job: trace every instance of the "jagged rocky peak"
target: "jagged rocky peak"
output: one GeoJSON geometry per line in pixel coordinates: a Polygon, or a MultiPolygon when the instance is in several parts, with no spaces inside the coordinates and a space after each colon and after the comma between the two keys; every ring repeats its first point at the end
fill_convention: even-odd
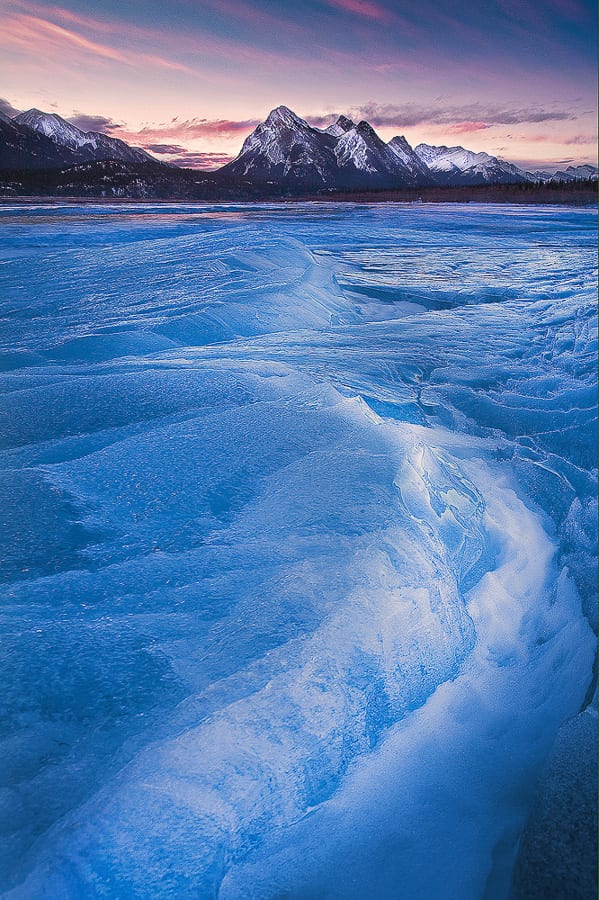
{"type": "Polygon", "coordinates": [[[325,132],[335,137],[339,137],[346,133],[355,127],[355,123],[350,119],[344,115],[340,115],[335,123],[326,128],[325,132]]]}
{"type": "Polygon", "coordinates": [[[36,108],[31,108],[18,114],[14,117],[14,121],[17,121],[22,124],[26,124],[30,122],[38,121],[52,114],[47,114],[36,108]]]}
{"type": "Polygon", "coordinates": [[[95,135],[81,130],[57,114],[53,113],[47,113],[33,108],[16,116],[14,121],[48,137],[63,146],[73,149],[78,149],[91,142],[95,135]]]}
{"type": "Polygon", "coordinates": [[[411,154],[415,152],[407,140],[404,135],[397,135],[392,138],[389,142],[389,146],[402,150],[411,154]]]}
{"type": "Polygon", "coordinates": [[[339,138],[334,150],[338,163],[341,168],[351,167],[366,173],[370,176],[381,178],[385,178],[396,171],[397,167],[395,158],[387,146],[366,121],[361,121],[350,129],[339,138]]]}
{"type": "Polygon", "coordinates": [[[270,182],[274,179],[318,187],[326,186],[334,179],[336,163],[331,149],[336,140],[329,135],[315,129],[285,106],[279,106],[271,111],[268,116],[245,140],[237,158],[223,168],[224,174],[270,182]]]}
{"type": "Polygon", "coordinates": [[[398,162],[406,167],[414,176],[418,178],[424,183],[430,179],[430,173],[425,163],[423,162],[403,135],[397,135],[390,140],[387,145],[388,148],[398,162]]]}
{"type": "Polygon", "coordinates": [[[428,165],[440,157],[457,149],[462,149],[460,148],[449,148],[445,145],[436,146],[425,143],[420,143],[413,149],[419,158],[428,165]]]}
{"type": "Polygon", "coordinates": [[[265,120],[265,124],[272,127],[305,128],[310,128],[307,122],[298,116],[286,106],[281,105],[271,111],[265,120]]]}
{"type": "Polygon", "coordinates": [[[584,165],[573,166],[571,165],[567,167],[566,172],[570,174],[574,177],[583,178],[597,178],[598,170],[596,166],[589,164],[582,164],[584,165]]]}
{"type": "Polygon", "coordinates": [[[381,141],[380,137],[377,134],[373,127],[365,120],[361,120],[355,127],[356,131],[361,135],[369,137],[374,138],[378,141],[381,141]]]}

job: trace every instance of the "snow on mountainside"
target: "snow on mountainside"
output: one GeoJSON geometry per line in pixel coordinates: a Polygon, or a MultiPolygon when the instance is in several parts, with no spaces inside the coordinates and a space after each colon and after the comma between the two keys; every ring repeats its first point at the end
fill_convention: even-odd
{"type": "Polygon", "coordinates": [[[598,175],[598,167],[589,164],[585,165],[573,166],[568,166],[565,173],[574,178],[593,179],[597,179],[598,175]]]}
{"type": "Polygon", "coordinates": [[[336,122],[324,130],[324,132],[338,138],[350,130],[355,127],[355,123],[350,119],[343,115],[338,117],[336,122]]]}
{"type": "Polygon", "coordinates": [[[219,171],[226,175],[284,184],[294,187],[342,188],[347,187],[408,185],[431,180],[423,166],[408,165],[397,149],[386,144],[366,121],[356,124],[343,115],[324,131],[314,128],[283,105],[272,111],[267,118],[246,140],[238,157],[219,171]]]}
{"type": "Polygon", "coordinates": [[[13,121],[49,138],[60,146],[76,152],[79,161],[112,159],[130,162],[145,162],[152,160],[151,156],[139,148],[130,147],[125,142],[98,132],[85,132],[68,122],[58,115],[46,113],[36,109],[31,109],[16,116],[13,121]]]}
{"type": "Polygon", "coordinates": [[[554,173],[538,172],[533,173],[535,178],[542,181],[549,182],[568,182],[578,180],[597,180],[598,176],[598,170],[596,166],[585,164],[587,165],[569,166],[564,170],[559,170],[554,173]]]}
{"type": "Polygon", "coordinates": [[[430,179],[430,170],[413,149],[404,136],[395,136],[387,145],[390,150],[402,164],[412,172],[417,180],[430,179]]]}
{"type": "Polygon", "coordinates": [[[59,168],[63,166],[76,164],[78,157],[72,150],[61,146],[46,136],[3,116],[0,120],[0,169],[35,170],[33,169],[59,168]]]}
{"type": "Polygon", "coordinates": [[[333,177],[336,166],[333,150],[336,138],[315,129],[285,106],[280,106],[273,110],[265,120],[246,139],[237,158],[219,170],[227,175],[264,181],[285,181],[317,186],[327,186],[333,177]]]}
{"type": "Polygon", "coordinates": [[[350,168],[373,175],[383,175],[401,174],[399,169],[403,167],[370,125],[362,120],[358,125],[354,126],[340,137],[335,147],[335,155],[340,169],[350,168]]]}
{"type": "Polygon", "coordinates": [[[449,183],[484,183],[518,181],[532,181],[534,176],[507,162],[484,152],[476,152],[460,147],[435,146],[424,143],[415,146],[415,152],[421,160],[432,172],[442,174],[449,183]]]}

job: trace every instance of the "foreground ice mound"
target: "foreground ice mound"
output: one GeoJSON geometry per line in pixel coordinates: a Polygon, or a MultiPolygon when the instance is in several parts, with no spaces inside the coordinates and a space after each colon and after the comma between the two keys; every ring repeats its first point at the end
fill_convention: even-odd
{"type": "Polygon", "coordinates": [[[594,214],[590,211],[324,206],[291,207],[142,207],[5,210],[5,311],[12,325],[1,358],[4,640],[2,890],[15,897],[151,896],[469,898],[506,897],[517,844],[539,771],[561,723],[581,707],[591,678],[595,641],[588,621],[593,603],[596,384],[592,260],[594,214]]]}

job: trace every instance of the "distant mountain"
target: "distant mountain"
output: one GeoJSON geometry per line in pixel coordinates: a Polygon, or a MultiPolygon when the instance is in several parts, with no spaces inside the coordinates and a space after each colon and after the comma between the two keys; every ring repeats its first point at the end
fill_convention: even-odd
{"type": "Polygon", "coordinates": [[[587,164],[576,166],[568,166],[565,171],[559,170],[554,173],[548,173],[543,171],[539,171],[532,173],[536,180],[547,182],[569,182],[577,180],[597,180],[598,176],[598,169],[594,166],[587,164]]]}
{"type": "Polygon", "coordinates": [[[534,180],[532,175],[505,161],[484,152],[474,152],[461,147],[434,146],[424,143],[415,146],[415,153],[431,172],[435,173],[441,183],[456,185],[461,184],[471,185],[485,183],[514,183],[534,180]]]}
{"type": "Polygon", "coordinates": [[[15,124],[24,126],[50,139],[59,146],[75,153],[78,162],[110,160],[119,160],[127,162],[147,162],[153,158],[140,148],[131,147],[123,141],[98,132],[85,132],[68,122],[57,114],[46,113],[34,108],[20,114],[12,120],[15,124]]]}

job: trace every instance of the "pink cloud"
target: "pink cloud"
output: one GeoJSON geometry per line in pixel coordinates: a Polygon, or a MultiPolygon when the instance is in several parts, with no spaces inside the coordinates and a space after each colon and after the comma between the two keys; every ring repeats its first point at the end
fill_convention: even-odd
{"type": "MultiPolygon", "coordinates": [[[[234,58],[259,66],[288,64],[289,56],[274,50],[252,46],[242,41],[215,35],[208,32],[191,32],[182,30],[151,28],[127,21],[106,18],[98,19],[86,14],[74,13],[59,6],[46,7],[26,0],[13,0],[13,5],[21,8],[28,15],[34,12],[39,19],[58,21],[65,31],[74,29],[113,40],[105,42],[126,45],[127,54],[123,53],[123,62],[133,58],[137,60],[198,75],[204,69],[209,73],[210,69],[205,57],[234,58]],[[158,47],[164,52],[167,46],[174,56],[183,53],[191,55],[197,60],[193,69],[153,52],[158,47]],[[133,43],[138,45],[138,50],[132,50],[133,43]]],[[[260,20],[265,27],[275,30],[283,25],[288,33],[293,26],[266,13],[260,13],[235,0],[211,0],[215,9],[228,10],[229,16],[260,20]]],[[[220,74],[221,80],[227,76],[220,74]]]]}
{"type": "Polygon", "coordinates": [[[184,151],[169,159],[169,162],[173,163],[181,167],[188,168],[201,169],[207,171],[212,171],[220,168],[227,163],[231,161],[233,157],[227,154],[221,153],[210,153],[204,152],[184,151]]]}
{"type": "Polygon", "coordinates": [[[387,22],[393,19],[392,14],[384,8],[370,0],[327,0],[328,4],[336,8],[346,12],[380,22],[387,22]]]}
{"type": "Polygon", "coordinates": [[[120,131],[119,136],[128,141],[132,140],[147,146],[151,143],[160,143],[187,142],[204,138],[230,138],[238,135],[245,136],[258,124],[260,120],[212,120],[196,118],[188,120],[180,121],[174,118],[170,123],[148,125],[135,132],[130,132],[124,129],[120,131]]]}
{"type": "Polygon", "coordinates": [[[17,14],[4,19],[1,40],[5,46],[15,46],[30,49],[34,45],[38,54],[46,49],[68,46],[114,61],[125,62],[125,57],[115,49],[87,39],[49,21],[33,16],[17,14]]]}
{"type": "Polygon", "coordinates": [[[63,54],[68,47],[69,52],[78,51],[87,58],[91,55],[106,60],[132,66],[144,63],[156,67],[194,74],[194,70],[180,63],[155,54],[131,50],[124,52],[108,44],[86,37],[78,32],[37,16],[19,13],[5,17],[0,35],[0,45],[10,49],[18,48],[30,51],[34,46],[36,55],[57,53],[63,54]]]}
{"type": "Polygon", "coordinates": [[[515,135],[516,139],[532,143],[551,143],[555,145],[595,145],[597,141],[597,134],[580,134],[567,137],[557,136],[553,134],[547,134],[527,135],[515,135]]]}
{"type": "Polygon", "coordinates": [[[493,126],[481,121],[466,121],[462,122],[459,122],[445,127],[445,132],[453,134],[458,134],[471,133],[485,130],[493,126]]]}
{"type": "Polygon", "coordinates": [[[230,162],[232,158],[229,154],[218,152],[210,152],[194,151],[177,144],[147,144],[144,149],[158,156],[167,157],[166,161],[181,167],[196,168],[206,170],[214,170],[230,162]]]}

